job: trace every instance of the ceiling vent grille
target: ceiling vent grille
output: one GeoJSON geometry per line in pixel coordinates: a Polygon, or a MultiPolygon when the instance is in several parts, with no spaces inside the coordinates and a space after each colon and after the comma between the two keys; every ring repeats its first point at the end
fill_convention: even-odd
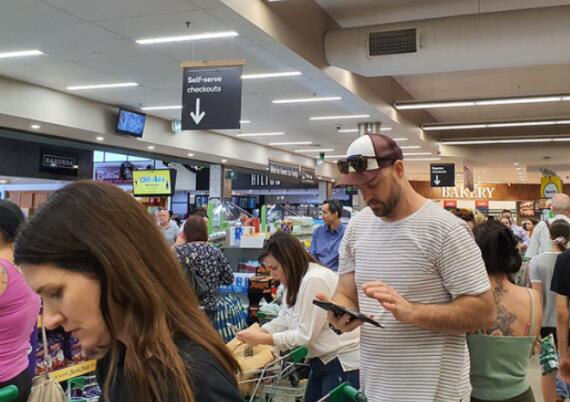
{"type": "Polygon", "coordinates": [[[417,39],[416,28],[410,29],[379,32],[373,32],[369,33],[369,39],[368,44],[369,56],[376,56],[407,53],[412,53],[417,51],[417,39]]]}

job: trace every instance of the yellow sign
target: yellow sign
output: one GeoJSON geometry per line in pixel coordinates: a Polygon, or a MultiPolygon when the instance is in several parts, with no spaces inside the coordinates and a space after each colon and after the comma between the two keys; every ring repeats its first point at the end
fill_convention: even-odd
{"type": "Polygon", "coordinates": [[[540,188],[541,197],[549,199],[553,198],[555,195],[563,192],[562,186],[562,182],[560,178],[556,176],[546,176],[541,178],[541,190],[540,188]]]}
{"type": "Polygon", "coordinates": [[[173,191],[172,184],[172,171],[168,169],[163,169],[159,170],[133,170],[133,192],[135,196],[164,196],[171,195],[173,191]]]}
{"type": "Polygon", "coordinates": [[[65,381],[75,377],[79,376],[95,371],[96,367],[96,360],[90,360],[85,362],[77,364],[49,373],[49,376],[56,381],[59,382],[65,381]]]}

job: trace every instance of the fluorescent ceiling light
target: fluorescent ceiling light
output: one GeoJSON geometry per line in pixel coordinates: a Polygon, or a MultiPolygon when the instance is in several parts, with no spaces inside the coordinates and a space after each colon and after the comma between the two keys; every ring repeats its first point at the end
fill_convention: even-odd
{"type": "Polygon", "coordinates": [[[239,123],[242,124],[249,124],[252,122],[249,120],[240,120],[239,123]]]}
{"type": "Polygon", "coordinates": [[[343,158],[347,155],[325,155],[326,160],[327,159],[343,158]]]}
{"type": "Polygon", "coordinates": [[[469,129],[492,128],[519,127],[530,126],[562,125],[570,124],[570,119],[559,119],[557,120],[548,120],[526,121],[497,122],[486,123],[466,124],[441,124],[443,125],[431,124],[422,126],[423,131],[455,130],[469,129]]]}
{"type": "Polygon", "coordinates": [[[405,137],[400,137],[398,138],[394,138],[394,141],[398,142],[399,141],[406,141],[409,139],[405,137]]]}
{"type": "Polygon", "coordinates": [[[188,153],[187,156],[189,157],[193,157],[196,155],[193,153],[188,153]]]}
{"type": "Polygon", "coordinates": [[[150,150],[154,150],[155,148],[155,146],[149,145],[147,148],[150,150]]]}
{"type": "Polygon", "coordinates": [[[395,102],[394,107],[399,110],[438,108],[462,107],[477,106],[489,106],[498,105],[519,104],[542,103],[566,101],[570,100],[570,95],[548,95],[546,96],[511,97],[507,98],[479,99],[448,101],[412,102],[395,102]]]}
{"type": "Polygon", "coordinates": [[[287,77],[298,76],[302,75],[302,73],[298,71],[291,71],[289,72],[265,73],[253,74],[244,74],[240,77],[243,79],[259,79],[274,78],[287,77]]]}
{"type": "Polygon", "coordinates": [[[163,37],[142,39],[136,40],[136,43],[144,45],[149,44],[156,44],[176,42],[190,41],[199,40],[214,39],[223,38],[234,37],[238,36],[238,33],[234,31],[226,31],[222,32],[205,33],[190,35],[163,37]]]}
{"type": "Polygon", "coordinates": [[[403,156],[425,156],[432,155],[432,153],[430,152],[419,152],[405,153],[404,151],[403,156]]]}
{"type": "MultiPolygon", "coordinates": [[[[516,139],[496,139],[466,140],[440,141],[439,144],[444,145],[466,145],[489,144],[503,144],[526,143],[539,143],[552,142],[555,140],[552,138],[520,138],[516,139]]],[[[561,139],[557,139],[557,141],[561,141],[561,139]]],[[[570,138],[565,140],[570,141],[570,138]]]]}
{"type": "Polygon", "coordinates": [[[342,97],[338,96],[333,96],[331,97],[310,97],[306,98],[288,99],[283,99],[273,100],[272,103],[275,104],[284,104],[301,103],[320,102],[333,101],[342,100],[342,97]]]}
{"type": "Polygon", "coordinates": [[[222,159],[221,162],[223,164],[225,164],[229,161],[226,159],[222,159]]]}
{"type": "Polygon", "coordinates": [[[33,124],[29,127],[31,127],[31,129],[38,130],[42,127],[41,126],[37,124],[33,124]]]}
{"type": "Polygon", "coordinates": [[[410,145],[408,146],[402,146],[399,148],[404,149],[419,149],[422,147],[418,145],[410,145]]]}
{"type": "Polygon", "coordinates": [[[551,139],[553,140],[551,141],[556,142],[570,142],[570,138],[555,138],[557,137],[551,139]]]}
{"type": "Polygon", "coordinates": [[[254,137],[273,136],[281,136],[287,134],[284,132],[261,132],[259,133],[241,133],[237,134],[237,137],[254,137]]]}
{"type": "Polygon", "coordinates": [[[169,110],[178,110],[182,109],[182,106],[180,105],[172,105],[170,106],[156,106],[142,107],[141,110],[146,111],[150,111],[169,110]]]}
{"type": "Polygon", "coordinates": [[[100,136],[96,137],[96,140],[99,141],[103,141],[104,139],[104,137],[100,136]]]}
{"type": "Polygon", "coordinates": [[[448,130],[468,129],[472,129],[487,128],[487,124],[454,124],[450,125],[430,126],[424,126],[421,128],[425,131],[448,130]]]}
{"type": "Polygon", "coordinates": [[[311,122],[312,121],[333,120],[351,119],[366,118],[370,118],[370,114],[357,114],[355,115],[342,115],[322,116],[318,116],[310,117],[311,122]]]}
{"type": "Polygon", "coordinates": [[[32,56],[42,55],[44,54],[42,51],[38,50],[22,50],[24,51],[20,51],[4,52],[0,53],[0,59],[9,58],[23,57],[32,56]]]}
{"type": "Polygon", "coordinates": [[[427,161],[438,161],[442,159],[439,157],[432,157],[430,158],[419,158],[405,159],[405,162],[410,162],[427,161]]]}
{"type": "Polygon", "coordinates": [[[277,142],[269,143],[270,146],[279,146],[298,145],[312,145],[312,141],[300,141],[296,142],[277,142]]]}
{"type": "Polygon", "coordinates": [[[310,149],[297,149],[293,152],[302,153],[311,153],[318,152],[316,153],[327,152],[334,152],[334,149],[332,148],[312,148],[310,149]]]}
{"type": "Polygon", "coordinates": [[[519,163],[517,162],[512,163],[516,166],[519,166],[519,163]]]}
{"type": "Polygon", "coordinates": [[[338,131],[338,133],[355,133],[359,132],[359,129],[340,129],[336,131],[338,131]]]}
{"type": "Polygon", "coordinates": [[[392,131],[392,128],[390,127],[382,127],[381,126],[380,131],[392,131]]]}
{"type": "Polygon", "coordinates": [[[116,83],[102,84],[86,85],[70,86],[66,87],[66,89],[71,91],[80,90],[103,89],[111,88],[134,87],[138,86],[138,83],[134,82],[125,82],[123,83],[116,83]]]}

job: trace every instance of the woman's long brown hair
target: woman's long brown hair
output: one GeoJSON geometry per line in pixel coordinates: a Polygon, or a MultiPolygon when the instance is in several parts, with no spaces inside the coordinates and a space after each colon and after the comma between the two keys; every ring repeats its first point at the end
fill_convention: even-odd
{"type": "Polygon", "coordinates": [[[100,307],[112,338],[109,350],[111,364],[105,380],[104,391],[107,400],[118,356],[117,332],[121,331],[121,339],[126,341],[124,372],[134,400],[138,402],[169,402],[169,396],[180,402],[196,402],[189,367],[181,357],[173,339],[173,335],[181,335],[205,349],[233,379],[240,368],[214,329],[199,308],[199,304],[179,265],[149,213],[130,195],[114,185],[90,181],[80,181],[69,185],[53,194],[47,202],[30,220],[19,233],[15,247],[15,259],[18,264],[52,264],[68,270],[95,276],[101,283],[100,307]]]}

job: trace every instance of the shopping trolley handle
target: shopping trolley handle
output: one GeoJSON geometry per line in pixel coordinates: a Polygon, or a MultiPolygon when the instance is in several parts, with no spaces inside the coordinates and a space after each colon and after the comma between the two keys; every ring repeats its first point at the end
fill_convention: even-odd
{"type": "Polygon", "coordinates": [[[305,346],[299,346],[297,347],[291,351],[290,356],[291,360],[295,363],[300,363],[304,361],[307,356],[308,356],[309,352],[308,348],[305,346]]]}
{"type": "Polygon", "coordinates": [[[347,400],[351,401],[360,402],[367,402],[368,400],[366,396],[358,390],[351,386],[349,382],[343,382],[331,391],[324,397],[317,402],[323,402],[329,400],[332,402],[343,402],[347,400]]]}
{"type": "Polygon", "coordinates": [[[15,385],[11,385],[0,389],[0,402],[9,402],[13,401],[18,397],[19,393],[18,389],[15,385]]]}

